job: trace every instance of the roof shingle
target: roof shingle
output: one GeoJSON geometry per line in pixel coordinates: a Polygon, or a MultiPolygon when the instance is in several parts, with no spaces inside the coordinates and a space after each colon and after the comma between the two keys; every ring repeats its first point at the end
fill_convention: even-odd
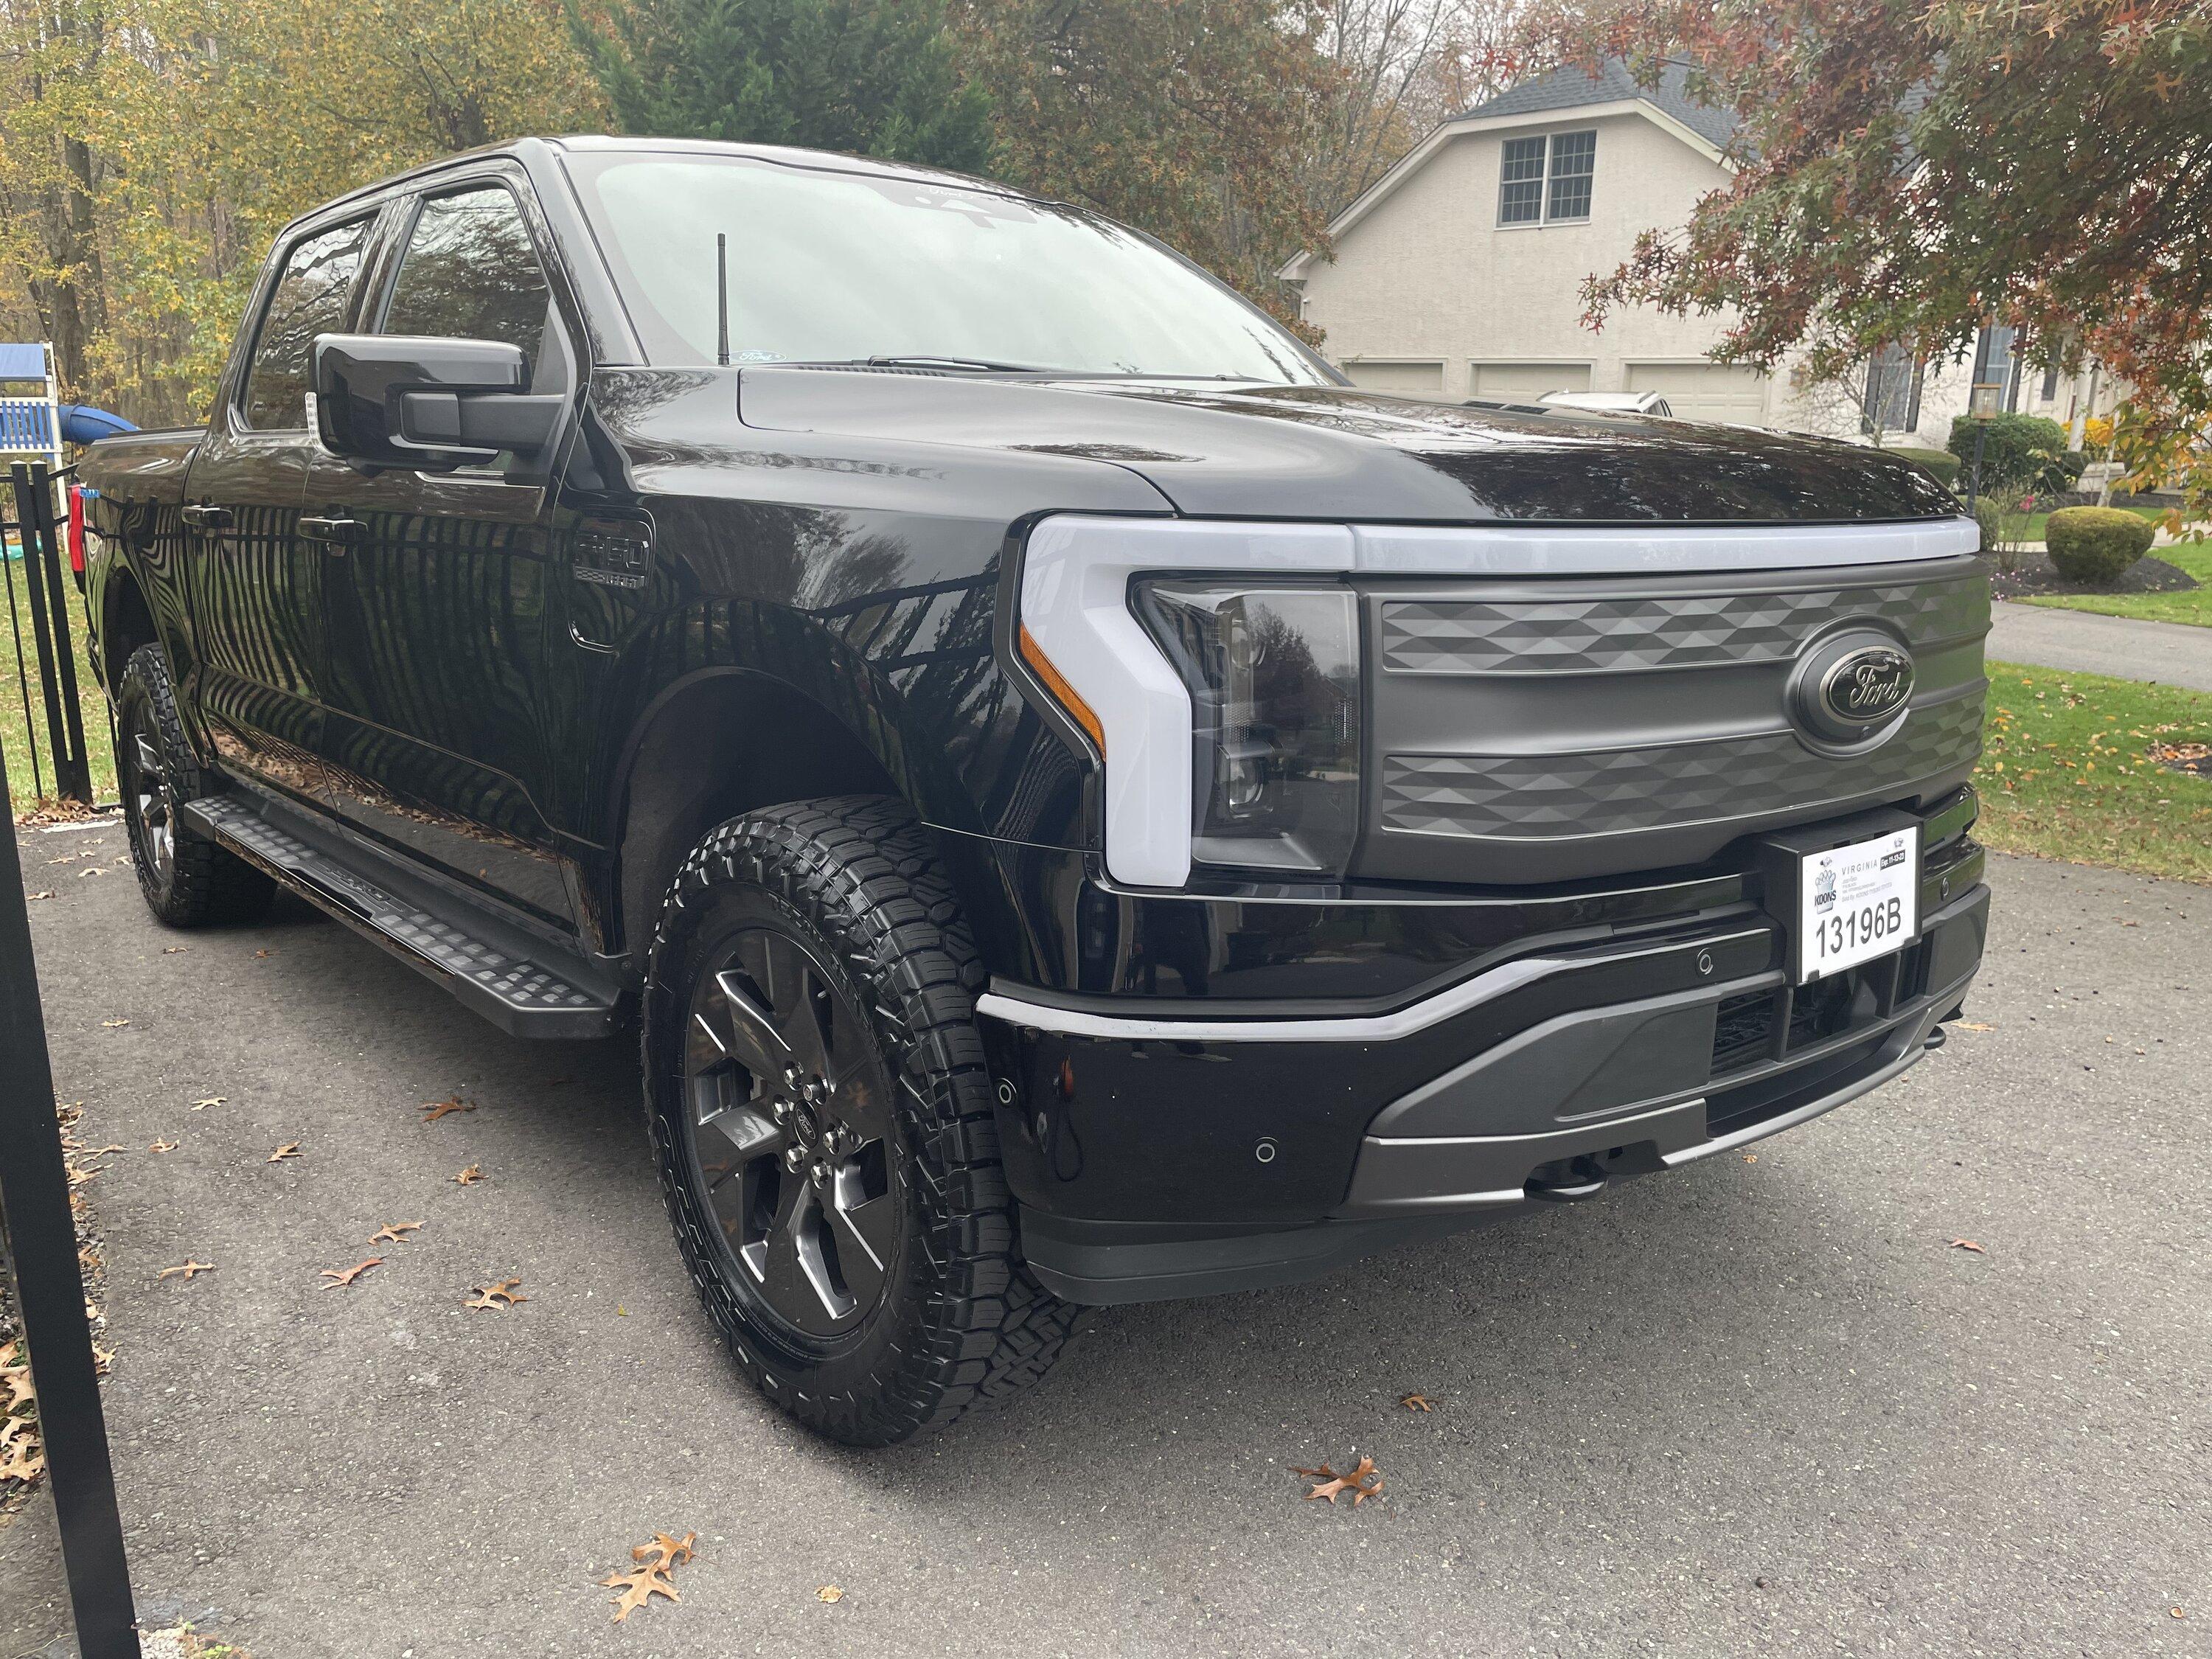
{"type": "Polygon", "coordinates": [[[1540,113],[1634,100],[1648,102],[1719,148],[1726,148],[1740,124],[1734,110],[1697,102],[1686,90],[1692,66],[1678,60],[1666,63],[1656,87],[1639,86],[1622,60],[1608,59],[1595,75],[1571,66],[1516,85],[1464,112],[1460,119],[1540,113]]]}

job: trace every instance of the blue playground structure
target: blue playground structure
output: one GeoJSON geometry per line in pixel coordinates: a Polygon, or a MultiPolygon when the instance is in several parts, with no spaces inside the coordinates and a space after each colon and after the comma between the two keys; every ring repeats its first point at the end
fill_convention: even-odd
{"type": "Polygon", "coordinates": [[[51,346],[41,343],[0,343],[0,465],[10,457],[41,457],[58,471],[64,465],[63,446],[88,444],[137,428],[119,415],[87,405],[59,403],[51,346]]]}

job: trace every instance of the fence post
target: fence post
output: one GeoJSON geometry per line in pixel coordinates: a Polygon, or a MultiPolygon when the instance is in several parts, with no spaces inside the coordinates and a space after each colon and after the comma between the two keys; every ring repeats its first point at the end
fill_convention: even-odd
{"type": "Polygon", "coordinates": [[[4,1231],[35,1393],[42,1440],[82,1659],[137,1659],[141,1653],[98,1383],[31,940],[11,804],[0,766],[0,1231],[4,1231]]]}
{"type": "Polygon", "coordinates": [[[10,478],[33,621],[58,798],[91,805],[89,762],[85,745],[53,501],[52,473],[44,464],[12,463],[10,478]]]}

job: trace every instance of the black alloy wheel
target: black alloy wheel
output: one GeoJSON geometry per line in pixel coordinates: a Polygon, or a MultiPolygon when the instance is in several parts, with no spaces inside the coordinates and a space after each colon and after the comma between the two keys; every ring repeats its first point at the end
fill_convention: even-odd
{"type": "Polygon", "coordinates": [[[275,894],[270,878],[206,837],[193,834],[179,818],[179,806],[221,787],[195,757],[182,730],[163,647],[150,642],[131,654],[113,687],[118,778],[132,859],[143,895],[156,919],[172,927],[190,927],[250,921],[263,916],[275,894]]]}
{"type": "Polygon", "coordinates": [[[806,945],[788,933],[758,925],[733,933],[693,991],[685,1069],[688,1150],[732,1267],[767,1313],[805,1337],[830,1338],[851,1328],[875,1305],[900,1241],[902,1194],[893,1190],[899,1166],[891,1152],[890,1089],[865,1021],[806,945]]]}
{"type": "Polygon", "coordinates": [[[816,1432],[853,1445],[893,1444],[1036,1382],[1073,1334],[1079,1310],[1047,1292],[1021,1260],[1016,1207],[1000,1160],[996,1095],[973,1007],[986,973],[927,833],[898,800],[858,795],[804,801],[755,811],[708,832],[672,882],[653,942],[641,1012],[647,1119],[677,1242],[701,1297],[739,1367],[771,1401],[816,1432]]]}

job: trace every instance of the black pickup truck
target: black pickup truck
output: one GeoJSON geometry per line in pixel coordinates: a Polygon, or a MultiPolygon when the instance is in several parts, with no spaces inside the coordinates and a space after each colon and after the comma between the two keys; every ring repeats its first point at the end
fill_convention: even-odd
{"type": "Polygon", "coordinates": [[[791,149],[595,138],[525,142],[428,167],[337,201],[289,227],[269,258],[205,428],[106,441],[83,462],[90,601],[138,875],[156,917],[176,927],[244,920],[287,885],[520,1035],[578,1039],[639,1027],[649,1133],[685,1263],[746,1373],[799,1419],[848,1442],[892,1443],[1042,1374],[1083,1306],[1258,1287],[1606,1188],[1796,1125],[1894,1076],[1942,1037],[1982,955],[1988,896],[1972,825],[1989,608],[1973,525],[1927,474],[1874,450],[1760,432],[1577,411],[1453,408],[1359,392],[1267,317],[1158,244],[1083,210],[969,179],[791,149]]]}

